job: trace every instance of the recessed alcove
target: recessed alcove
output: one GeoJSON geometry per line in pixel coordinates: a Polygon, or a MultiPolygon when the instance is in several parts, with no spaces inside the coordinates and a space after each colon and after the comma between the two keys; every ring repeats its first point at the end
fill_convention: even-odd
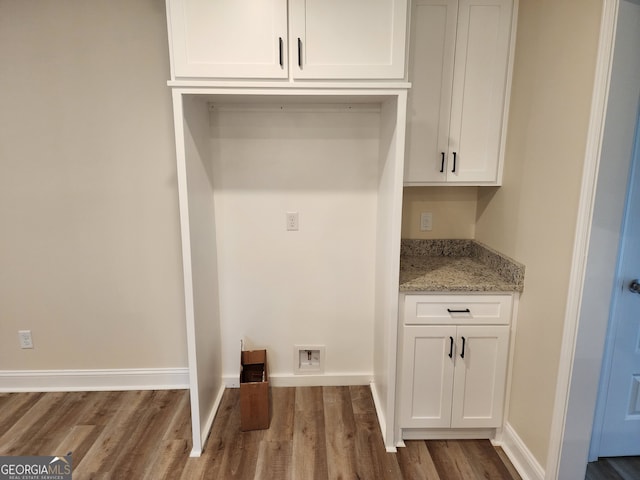
{"type": "Polygon", "coordinates": [[[258,90],[241,92],[194,88],[173,90],[174,99],[188,338],[195,456],[201,450],[224,386],[236,386],[240,342],[269,350],[271,380],[274,385],[325,385],[372,384],[383,433],[392,449],[393,431],[386,432],[386,419],[393,416],[404,131],[406,90],[258,90]],[[294,375],[290,351],[295,344],[325,345],[324,375],[294,375]],[[299,230],[287,231],[286,212],[298,212],[299,230]]]}

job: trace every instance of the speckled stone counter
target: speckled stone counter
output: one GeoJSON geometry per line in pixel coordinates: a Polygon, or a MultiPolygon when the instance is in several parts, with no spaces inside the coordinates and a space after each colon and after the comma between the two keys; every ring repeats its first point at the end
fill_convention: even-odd
{"type": "Polygon", "coordinates": [[[522,292],[524,285],[524,266],[486,246],[472,240],[401,240],[400,292],[522,292]]]}

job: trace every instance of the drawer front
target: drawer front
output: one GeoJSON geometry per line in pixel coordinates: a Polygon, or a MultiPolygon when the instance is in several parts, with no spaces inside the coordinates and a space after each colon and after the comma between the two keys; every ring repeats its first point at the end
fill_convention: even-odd
{"type": "Polygon", "coordinates": [[[511,319],[512,305],[512,295],[406,295],[404,305],[404,324],[409,325],[440,324],[473,325],[491,324],[489,325],[509,324],[511,319]]]}

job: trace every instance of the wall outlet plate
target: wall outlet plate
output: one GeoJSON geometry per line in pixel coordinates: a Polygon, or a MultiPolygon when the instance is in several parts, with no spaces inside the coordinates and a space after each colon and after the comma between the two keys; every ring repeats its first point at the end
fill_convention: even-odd
{"type": "Polygon", "coordinates": [[[19,330],[18,333],[20,348],[23,349],[33,349],[33,342],[31,332],[30,330],[19,330]]]}
{"type": "Polygon", "coordinates": [[[423,212],[421,213],[420,222],[420,230],[423,231],[431,231],[432,229],[432,213],[430,212],[423,212]]]}
{"type": "Polygon", "coordinates": [[[299,229],[299,216],[298,212],[287,212],[286,215],[286,230],[289,231],[298,231],[299,229]]]}

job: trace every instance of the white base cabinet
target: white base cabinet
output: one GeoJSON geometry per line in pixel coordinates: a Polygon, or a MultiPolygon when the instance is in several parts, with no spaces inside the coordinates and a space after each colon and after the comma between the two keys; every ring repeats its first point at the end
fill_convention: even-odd
{"type": "Polygon", "coordinates": [[[496,428],[502,425],[509,350],[511,303],[511,295],[444,296],[428,295],[406,295],[404,301],[404,319],[400,334],[401,338],[399,413],[399,425],[401,429],[484,428],[496,428]]]}
{"type": "Polygon", "coordinates": [[[404,333],[403,352],[403,382],[411,386],[402,396],[401,413],[402,426],[414,428],[461,428],[498,427],[502,420],[502,410],[506,373],[509,331],[508,326],[407,326],[404,333]]]}

